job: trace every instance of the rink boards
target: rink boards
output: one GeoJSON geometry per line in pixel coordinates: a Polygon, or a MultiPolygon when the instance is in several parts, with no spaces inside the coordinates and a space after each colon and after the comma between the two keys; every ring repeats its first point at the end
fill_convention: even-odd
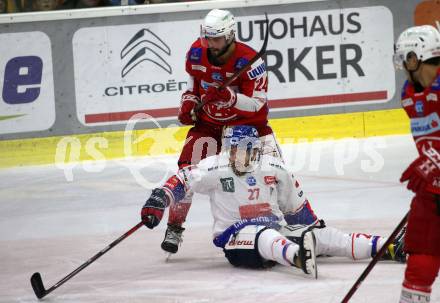
{"type": "Polygon", "coordinates": [[[187,76],[183,67],[185,54],[189,46],[198,36],[200,21],[210,8],[229,8],[237,18],[237,39],[258,50],[262,44],[265,30],[263,13],[269,14],[269,41],[265,58],[269,79],[268,101],[270,110],[269,119],[280,143],[307,140],[335,139],[347,137],[357,138],[393,134],[406,134],[409,130],[409,121],[401,109],[399,92],[404,79],[403,73],[395,73],[392,63],[393,42],[402,30],[412,24],[412,17],[416,17],[418,23],[430,23],[426,16],[435,9],[415,0],[408,1],[404,7],[395,1],[379,0],[286,0],[274,1],[219,0],[214,1],[101,8],[97,9],[0,15],[0,167],[110,159],[134,156],[174,154],[180,150],[188,128],[179,126],[176,118],[182,92],[186,89],[187,76]],[[144,120],[132,120],[139,116],[144,120]]]}
{"type": "MultiPolygon", "coordinates": [[[[0,167],[6,167],[55,163],[60,165],[64,163],[89,160],[107,160],[117,158],[137,157],[179,153],[189,127],[180,127],[173,126],[149,130],[137,130],[128,128],[126,131],[106,132],[65,136],[0,141],[0,167]]],[[[409,120],[403,110],[395,110],[389,110],[304,117],[272,119],[270,123],[280,144],[309,141],[339,139],[344,138],[359,138],[397,134],[409,134],[409,120]]]]}

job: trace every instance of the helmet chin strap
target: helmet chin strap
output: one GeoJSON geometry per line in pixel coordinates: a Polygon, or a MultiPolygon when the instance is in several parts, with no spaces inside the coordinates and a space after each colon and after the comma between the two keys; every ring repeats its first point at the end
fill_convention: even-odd
{"type": "Polygon", "coordinates": [[[407,71],[408,71],[410,79],[413,84],[416,91],[416,92],[420,92],[423,91],[424,88],[423,87],[420,83],[420,82],[415,80],[414,75],[415,72],[418,71],[421,65],[421,61],[419,60],[418,59],[416,68],[412,70],[409,70],[407,67],[406,62],[404,62],[404,66],[407,71]]]}

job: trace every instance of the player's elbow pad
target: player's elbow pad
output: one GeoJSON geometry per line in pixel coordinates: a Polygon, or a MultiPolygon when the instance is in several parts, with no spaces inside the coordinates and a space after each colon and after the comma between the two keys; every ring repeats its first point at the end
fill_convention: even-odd
{"type": "Polygon", "coordinates": [[[235,105],[234,106],[234,111],[238,114],[243,117],[252,117],[256,113],[265,105],[266,101],[266,99],[255,97],[249,97],[242,94],[237,94],[237,101],[235,105]]]}

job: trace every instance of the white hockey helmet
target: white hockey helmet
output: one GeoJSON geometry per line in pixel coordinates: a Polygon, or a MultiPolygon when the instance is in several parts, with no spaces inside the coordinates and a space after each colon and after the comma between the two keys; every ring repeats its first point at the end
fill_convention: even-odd
{"type": "Polygon", "coordinates": [[[231,43],[235,36],[235,19],[230,11],[217,9],[213,9],[205,17],[201,26],[201,34],[202,38],[213,38],[225,36],[227,43],[231,43]]]}
{"type": "Polygon", "coordinates": [[[430,25],[419,26],[411,27],[402,32],[397,41],[395,47],[395,53],[393,58],[394,64],[397,69],[403,69],[405,61],[407,60],[410,53],[414,53],[421,62],[423,62],[431,58],[440,57],[440,33],[436,28],[430,25]]]}

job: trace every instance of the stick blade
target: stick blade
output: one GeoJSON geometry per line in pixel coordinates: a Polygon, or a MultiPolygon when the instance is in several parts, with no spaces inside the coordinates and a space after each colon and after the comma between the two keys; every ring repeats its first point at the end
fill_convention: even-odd
{"type": "Polygon", "coordinates": [[[30,279],[32,287],[38,299],[39,299],[43,298],[46,294],[46,291],[43,284],[41,276],[39,272],[37,272],[33,274],[30,279]]]}

